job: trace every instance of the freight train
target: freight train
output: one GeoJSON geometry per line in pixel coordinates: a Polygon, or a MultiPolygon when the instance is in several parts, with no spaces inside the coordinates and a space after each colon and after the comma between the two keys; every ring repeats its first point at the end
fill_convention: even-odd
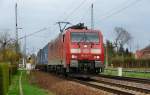
{"type": "Polygon", "coordinates": [[[102,34],[99,30],[95,30],[89,29],[82,24],[78,24],[70,27],[69,27],[59,34],[56,39],[51,41],[42,49],[40,49],[37,55],[37,65],[41,66],[43,65],[47,71],[54,71],[60,73],[74,73],[78,74],[80,73],[93,74],[97,74],[104,71],[104,55],[103,38],[102,34]]]}

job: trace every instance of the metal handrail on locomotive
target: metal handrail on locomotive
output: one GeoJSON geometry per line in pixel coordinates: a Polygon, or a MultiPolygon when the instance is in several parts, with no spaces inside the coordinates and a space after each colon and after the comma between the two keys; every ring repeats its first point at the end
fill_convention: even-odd
{"type": "Polygon", "coordinates": [[[97,74],[101,72],[103,72],[104,66],[104,55],[103,38],[102,33],[98,30],[87,29],[83,24],[79,24],[71,27],[69,27],[62,33],[60,33],[56,39],[50,42],[42,49],[38,52],[37,57],[38,61],[37,59],[38,64],[46,64],[47,67],[45,68],[49,71],[53,71],[63,73],[78,73],[97,74]]]}

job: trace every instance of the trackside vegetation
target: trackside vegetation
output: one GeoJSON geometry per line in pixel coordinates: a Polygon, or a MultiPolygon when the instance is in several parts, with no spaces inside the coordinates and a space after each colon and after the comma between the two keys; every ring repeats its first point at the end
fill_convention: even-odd
{"type": "Polygon", "coordinates": [[[106,41],[105,50],[105,63],[107,60],[108,65],[107,63],[108,67],[117,68],[117,67],[128,68],[150,68],[150,59],[146,57],[144,58],[136,58],[134,53],[130,51],[129,50],[128,48],[124,48],[122,44],[121,45],[121,42],[119,46],[113,43],[116,43],[108,40],[106,41]]]}
{"type": "Polygon", "coordinates": [[[10,63],[6,62],[1,62],[0,65],[0,95],[6,95],[8,91],[10,84],[11,86],[12,80],[13,75],[17,73],[17,65],[15,64],[11,65],[10,63]]]}
{"type": "Polygon", "coordinates": [[[13,77],[12,75],[12,80],[11,84],[9,88],[8,95],[19,95],[19,75],[20,75],[18,71],[13,77]]]}
{"type": "Polygon", "coordinates": [[[18,71],[16,75],[14,75],[12,79],[12,83],[9,89],[8,94],[9,95],[20,95],[19,80],[19,76],[20,78],[21,72],[22,72],[21,84],[22,84],[23,95],[55,95],[53,94],[52,94],[45,90],[40,88],[39,87],[35,85],[30,83],[30,77],[26,72],[26,71],[18,71]]]}
{"type": "Polygon", "coordinates": [[[9,72],[9,68],[8,64],[0,63],[0,95],[6,95],[7,94],[10,82],[10,81],[9,78],[10,80],[9,72]]]}
{"type": "Polygon", "coordinates": [[[30,83],[30,76],[24,71],[22,71],[22,83],[23,91],[24,95],[54,95],[52,94],[51,94],[47,91],[43,89],[42,89],[35,85],[30,83]]]}
{"type": "Polygon", "coordinates": [[[128,58],[124,58],[120,57],[122,58],[117,57],[119,58],[114,58],[110,61],[110,65],[114,67],[118,67],[129,68],[150,68],[150,59],[138,59],[132,58],[126,57],[128,58]]]}

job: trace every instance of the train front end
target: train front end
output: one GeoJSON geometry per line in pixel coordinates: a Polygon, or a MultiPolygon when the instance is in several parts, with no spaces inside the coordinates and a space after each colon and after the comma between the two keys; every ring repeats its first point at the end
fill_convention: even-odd
{"type": "Polygon", "coordinates": [[[69,37],[70,41],[69,46],[70,50],[69,51],[69,55],[68,55],[70,60],[69,61],[69,71],[72,72],[90,73],[92,73],[99,74],[97,73],[103,72],[104,68],[104,52],[103,41],[103,37],[100,31],[84,29],[73,29],[69,30],[69,37]]]}

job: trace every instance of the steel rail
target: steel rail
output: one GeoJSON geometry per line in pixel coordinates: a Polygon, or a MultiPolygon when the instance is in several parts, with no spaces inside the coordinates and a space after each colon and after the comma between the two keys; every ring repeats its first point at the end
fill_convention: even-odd
{"type": "Polygon", "coordinates": [[[93,81],[100,83],[102,83],[113,86],[120,87],[125,89],[132,90],[138,92],[149,94],[150,94],[150,89],[147,89],[134,86],[125,85],[125,84],[118,83],[114,82],[116,83],[112,82],[110,82],[103,80],[93,79],[93,81]]]}
{"type": "Polygon", "coordinates": [[[116,89],[112,87],[108,87],[104,85],[98,85],[90,83],[90,81],[86,81],[78,79],[70,79],[68,80],[73,81],[87,86],[95,88],[106,91],[107,92],[108,92],[120,95],[136,95],[132,93],[127,91],[123,90],[116,89]]]}
{"type": "Polygon", "coordinates": [[[97,75],[97,77],[107,78],[111,79],[120,80],[131,82],[139,83],[146,84],[150,84],[150,79],[137,78],[127,77],[114,76],[110,75],[104,75],[100,74],[102,75],[97,75]]]}

